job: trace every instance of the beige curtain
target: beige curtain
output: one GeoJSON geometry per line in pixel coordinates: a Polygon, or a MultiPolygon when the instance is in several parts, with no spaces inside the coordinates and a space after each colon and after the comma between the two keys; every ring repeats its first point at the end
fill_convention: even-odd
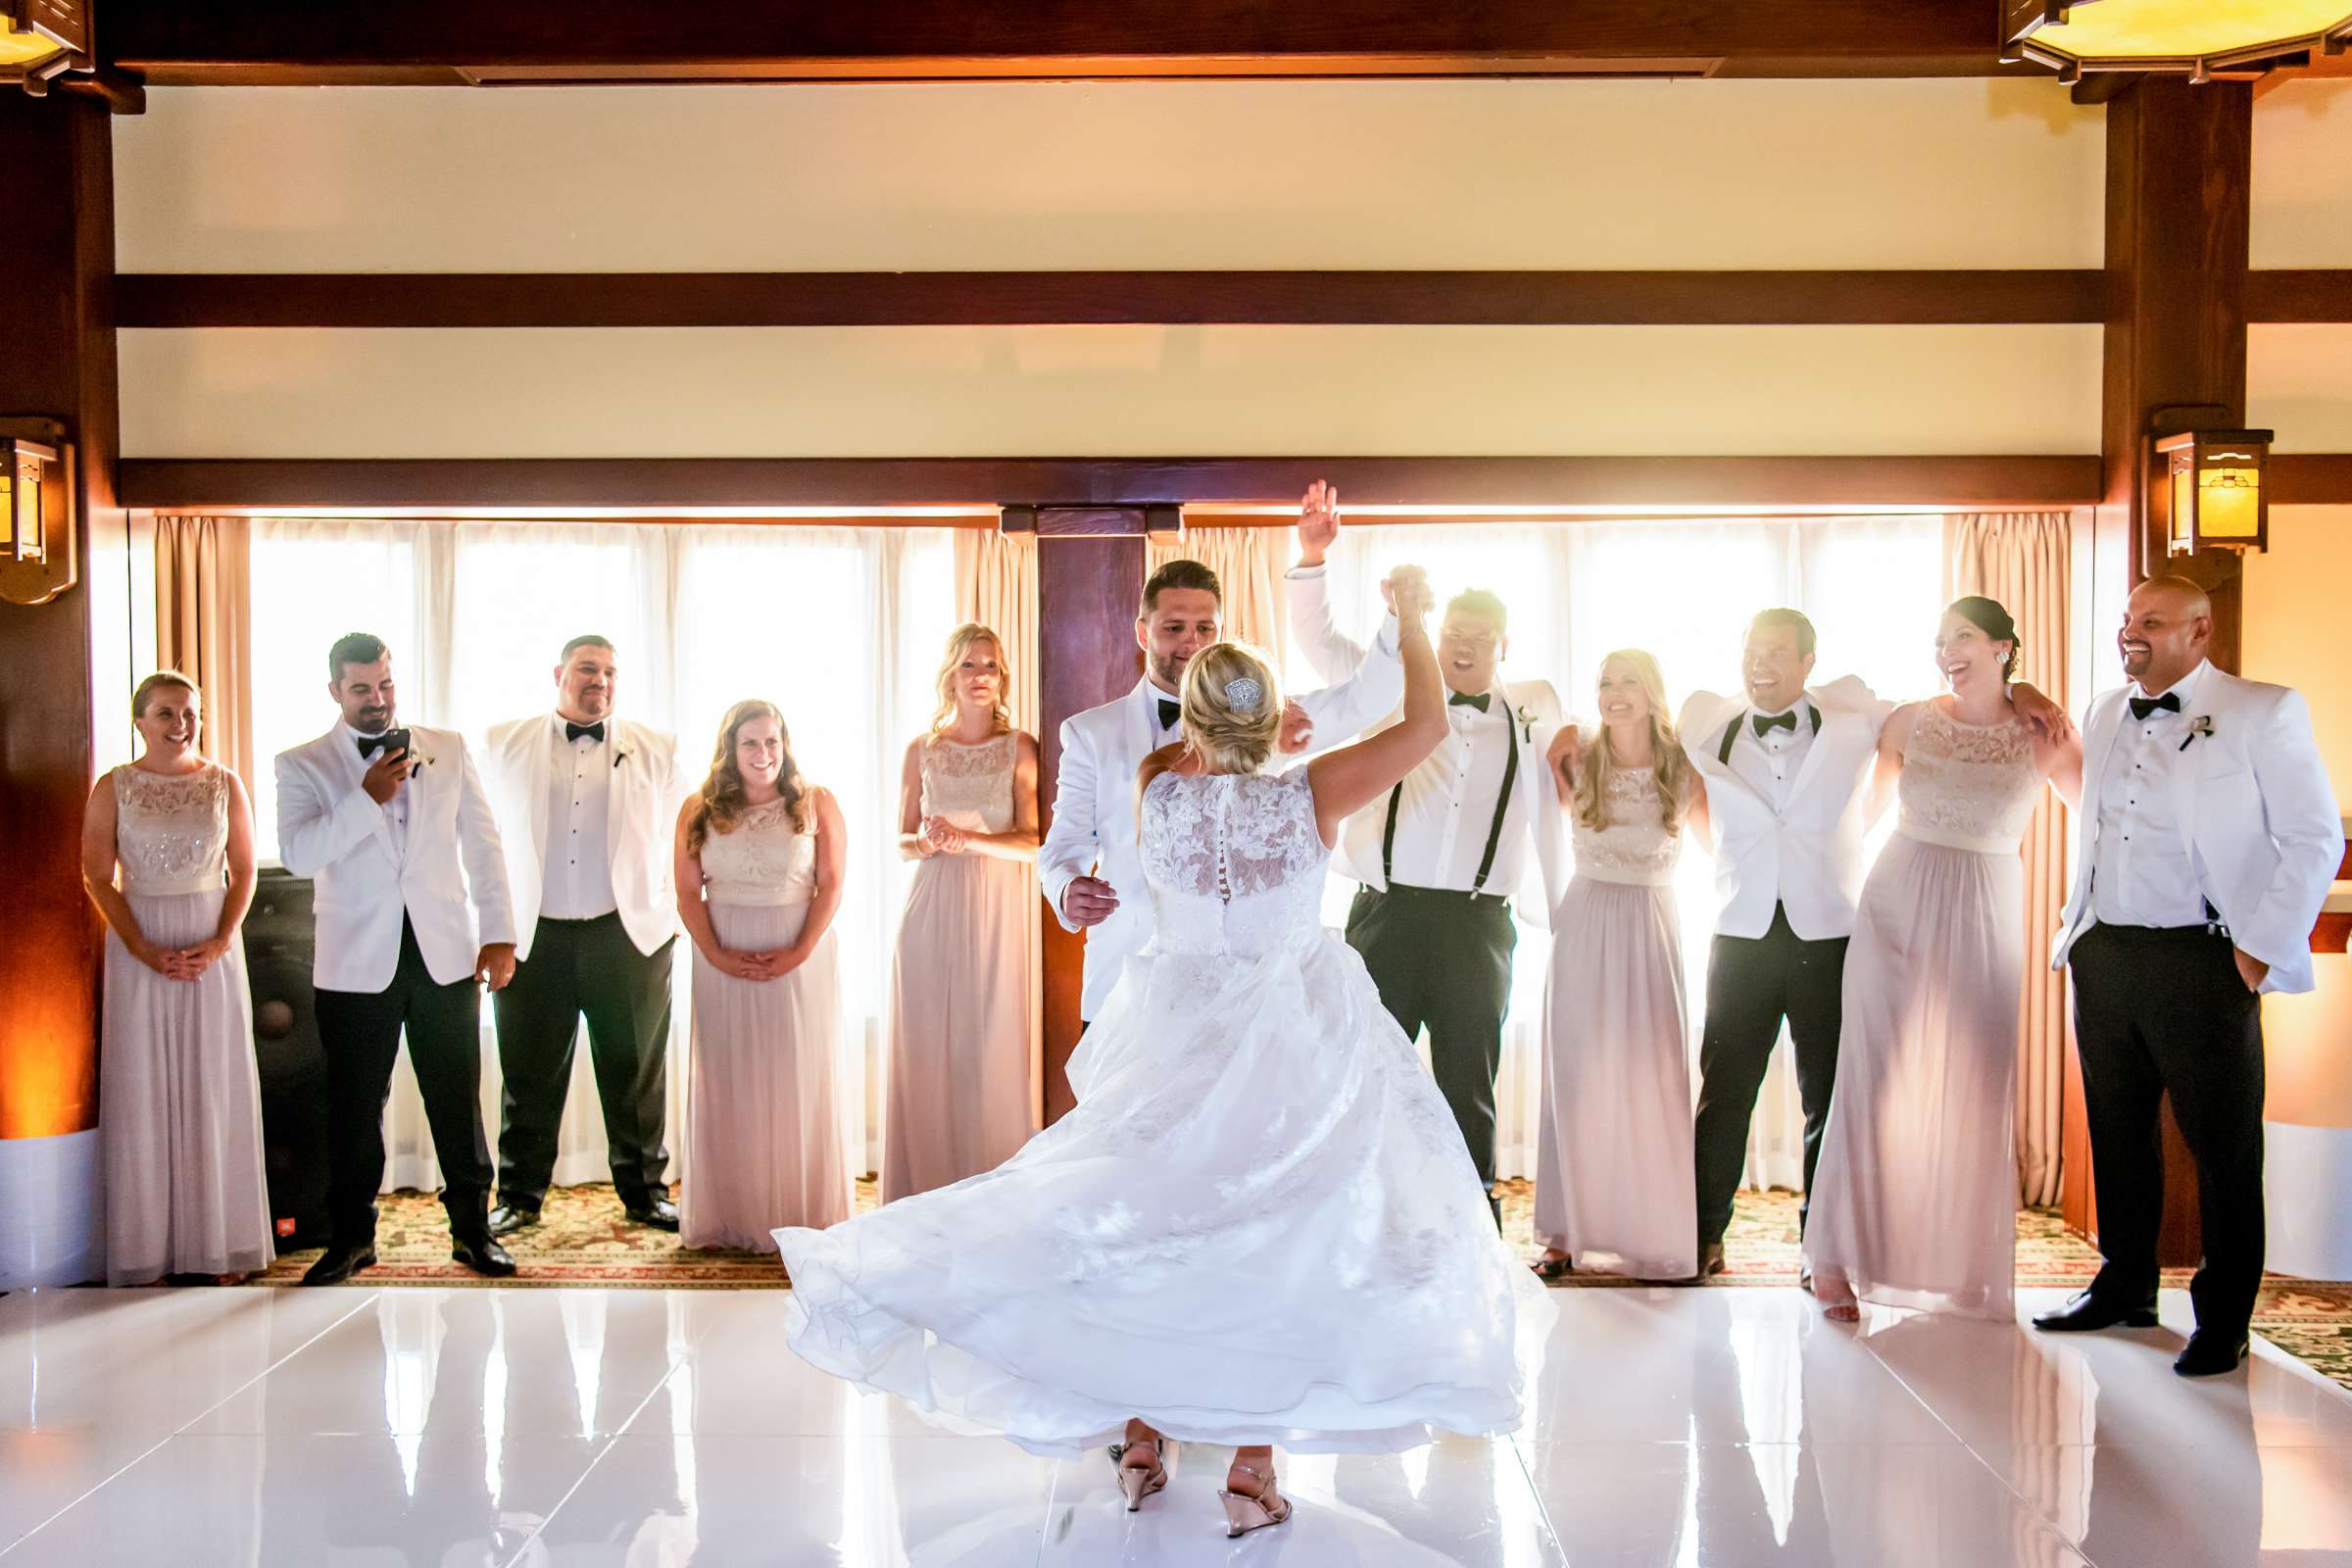
{"type": "Polygon", "coordinates": [[[1278,674],[1284,667],[1290,639],[1284,574],[1290,563],[1293,535],[1288,527],[1192,526],[1178,543],[1147,543],[1147,574],[1172,559],[1192,559],[1206,564],[1219,578],[1223,592],[1223,622],[1226,637],[1251,644],[1268,654],[1278,674]]]}
{"type": "MultiPolygon", "coordinates": [[[[2028,1205],[2051,1205],[2059,1197],[2062,1106],[2068,1005],[2063,977],[2037,958],[2049,949],[2066,892],[2066,814],[2062,804],[2046,793],[2023,840],[2026,964],[2021,1002],[2016,1141],[2021,1199],[2028,1205]]],[[[2016,622],[2022,643],[2019,675],[2072,711],[2068,675],[2070,641],[2070,517],[2059,514],[1953,515],[1945,519],[1947,595],[1981,595],[2000,602],[2016,622]]]]}
{"type": "MultiPolygon", "coordinates": [[[[1034,534],[1008,538],[993,528],[965,528],[955,531],[955,588],[957,612],[962,619],[986,625],[999,633],[1013,678],[1008,704],[1015,727],[1035,735],[1039,718],[1039,676],[1037,543],[1034,534]]],[[[942,628],[939,639],[943,650],[947,628],[942,628]]]]}
{"type": "Polygon", "coordinates": [[[252,629],[250,596],[250,527],[244,516],[164,516],[155,518],[156,645],[159,662],[190,676],[198,682],[205,723],[204,752],[250,782],[254,767],[252,720],[252,629]]]}

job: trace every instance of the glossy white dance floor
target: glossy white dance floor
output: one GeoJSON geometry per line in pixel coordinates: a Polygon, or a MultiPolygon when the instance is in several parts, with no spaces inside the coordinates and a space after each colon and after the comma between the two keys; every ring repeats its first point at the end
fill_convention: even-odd
{"type": "Polygon", "coordinates": [[[1807,1565],[2098,1568],[2352,1563],[2352,1397],[2260,1345],[2247,1376],[2192,1386],[2169,1372],[2186,1301],[2167,1296],[2167,1330],[2058,1341],[2004,1326],[1886,1318],[1861,1334],[1828,1325],[1786,1290],[1568,1291],[1529,1426],[1506,1442],[1452,1441],[1402,1457],[1283,1459],[1298,1511],[1290,1525],[1228,1544],[1214,1495],[1227,1454],[1182,1452],[1171,1489],[1127,1516],[1102,1456],[1054,1464],[993,1441],[937,1436],[899,1408],[814,1376],[778,1344],[778,1296],[759,1292],[330,1290],[52,1291],[0,1299],[0,1568],[28,1564],[671,1565],[1399,1564],[1807,1565]]]}

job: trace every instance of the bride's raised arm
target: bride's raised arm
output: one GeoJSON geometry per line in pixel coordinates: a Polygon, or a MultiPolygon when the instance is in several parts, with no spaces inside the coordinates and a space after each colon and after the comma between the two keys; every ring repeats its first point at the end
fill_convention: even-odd
{"type": "Polygon", "coordinates": [[[1326,846],[1335,845],[1344,819],[1396,786],[1409,771],[1432,753],[1447,732],[1446,699],[1425,623],[1434,600],[1426,581],[1416,570],[1400,569],[1395,578],[1404,694],[1402,717],[1398,723],[1315,759],[1306,766],[1321,836],[1326,846]]]}

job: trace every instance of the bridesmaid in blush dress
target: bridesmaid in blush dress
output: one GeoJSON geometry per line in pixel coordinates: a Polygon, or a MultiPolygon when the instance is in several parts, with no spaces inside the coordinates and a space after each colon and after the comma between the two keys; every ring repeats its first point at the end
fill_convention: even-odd
{"type": "Polygon", "coordinates": [[[681,1235],[684,1246],[776,1250],[772,1232],[780,1226],[826,1226],[850,1216],[854,1198],[839,1090],[843,1042],[837,950],[830,929],[840,906],[846,856],[842,815],[830,792],[808,784],[793,761],[781,713],[770,704],[755,700],[737,704],[726,716],[710,776],[678,816],[675,873],[681,919],[695,946],[681,1235]]]}
{"type": "Polygon", "coordinates": [[[908,746],[903,780],[899,846],[916,863],[902,919],[893,972],[881,1199],[885,1202],[992,1169],[1015,1152],[1037,1127],[1031,1073],[1033,1036],[1032,958],[1037,934],[1038,744],[1012,727],[1004,701],[1009,675],[999,637],[985,625],[965,624],[952,633],[938,678],[940,706],[929,732],[908,746]]]}
{"type": "Polygon", "coordinates": [[[1662,1280],[1685,1280],[1696,1272],[1692,1119],[1682,941],[1672,881],[1684,828],[1704,811],[1704,787],[1684,757],[1668,713],[1662,676],[1654,657],[1629,648],[1604,658],[1596,690],[1601,721],[1591,743],[1563,753],[1564,806],[1572,819],[1576,871],[1553,921],[1553,950],[1548,975],[1535,1230],[1547,1249],[1534,1271],[1548,1281],[1580,1269],[1662,1280]]]}
{"type": "Polygon", "coordinates": [[[198,755],[199,697],[190,678],[169,669],[143,679],[133,696],[134,719],[144,744],[141,758],[100,778],[84,814],[84,884],[108,924],[101,1037],[102,1137],[105,1152],[107,1272],[110,1285],[149,1284],[171,1275],[210,1276],[225,1284],[266,1267],[275,1255],[265,1174],[250,994],[238,932],[256,888],[251,810],[238,776],[198,755]]]}
{"type": "Polygon", "coordinates": [[[2071,803],[2081,794],[2082,738],[2068,726],[2047,739],[2017,716],[2010,690],[2021,643],[2012,619],[1995,601],[1961,598],[1942,616],[1935,647],[1949,695],[1896,709],[1881,734],[1878,781],[1899,790],[1899,826],[1866,878],[1843,976],[1842,1019],[1836,1079],[1803,1245],[1814,1292],[1832,1320],[1856,1321],[1859,1299],[1899,1307],[2003,1318],[2011,1316],[2017,1185],[2012,1125],[2025,913],[2019,845],[2046,781],[2071,803]]]}

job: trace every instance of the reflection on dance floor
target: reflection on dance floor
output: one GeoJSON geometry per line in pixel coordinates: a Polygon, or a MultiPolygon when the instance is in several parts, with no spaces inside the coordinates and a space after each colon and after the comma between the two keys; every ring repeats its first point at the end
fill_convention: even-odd
{"type": "Polygon", "coordinates": [[[1839,1330],[1791,1291],[1567,1291],[1523,1430],[1498,1441],[1451,1439],[1400,1456],[1282,1456],[1291,1524],[1227,1544],[1214,1494],[1227,1455],[1178,1449],[1170,1488],[1127,1515],[1102,1455],[1058,1462],[930,1429],[904,1407],[810,1373],[781,1348],[777,1296],[763,1293],[346,1291],[38,1292],[0,1299],[0,1556],[12,1563],[428,1564],[696,1564],[987,1565],[1022,1563],[1607,1564],[2080,1565],[2352,1563],[2352,1396],[2264,1348],[2242,1379],[2187,1384],[2170,1374],[2186,1304],[2168,1296],[2165,1329],[2053,1341],[2008,1325],[1885,1315],[1839,1330]]]}

